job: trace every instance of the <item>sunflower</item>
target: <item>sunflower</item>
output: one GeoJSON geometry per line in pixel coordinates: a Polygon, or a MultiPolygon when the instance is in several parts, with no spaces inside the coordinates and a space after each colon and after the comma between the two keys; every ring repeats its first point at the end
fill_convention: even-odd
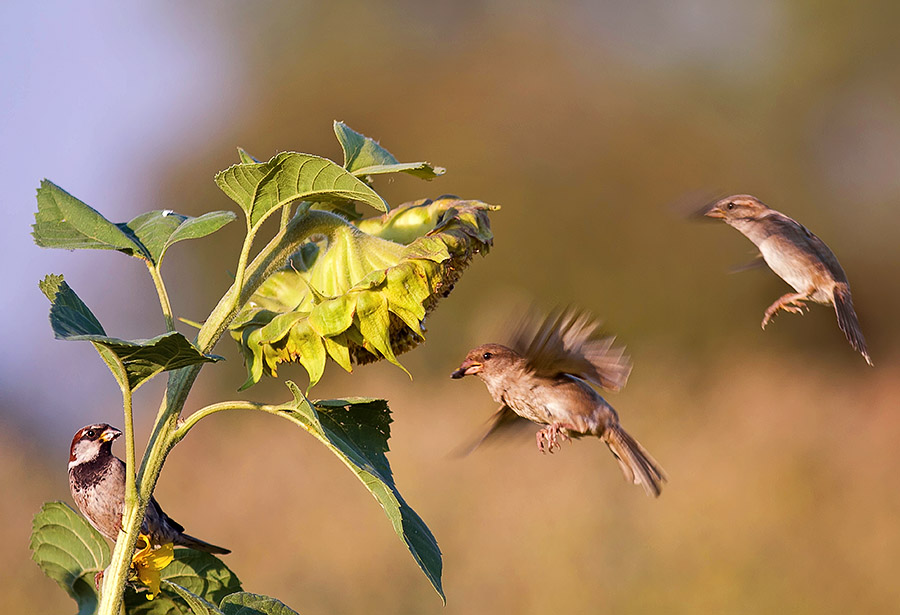
{"type": "Polygon", "coordinates": [[[353,365],[385,359],[403,369],[396,357],[424,340],[424,319],[451,290],[476,253],[487,253],[493,241],[488,213],[499,208],[477,201],[443,197],[403,204],[384,215],[351,222],[338,215],[289,258],[284,268],[271,275],[248,301],[231,326],[231,334],[240,346],[250,374],[242,389],[258,382],[264,373],[275,377],[279,363],[298,362],[308,371],[311,387],[322,377],[327,356],[349,372],[353,365]]]}

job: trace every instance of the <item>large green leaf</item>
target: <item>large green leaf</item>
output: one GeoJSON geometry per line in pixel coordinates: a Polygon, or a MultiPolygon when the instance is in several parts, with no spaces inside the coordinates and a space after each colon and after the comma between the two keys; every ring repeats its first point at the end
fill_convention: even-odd
{"type": "Polygon", "coordinates": [[[162,570],[161,580],[176,584],[195,595],[212,604],[219,604],[225,596],[242,590],[240,579],[227,567],[223,561],[214,555],[196,550],[179,548],[174,551],[175,557],[173,561],[162,570]]]}
{"type": "Polygon", "coordinates": [[[35,222],[32,233],[36,244],[41,247],[72,249],[109,249],[118,250],[133,256],[146,257],[143,247],[132,235],[104,217],[100,213],[49,181],[44,179],[37,193],[38,210],[35,216],[35,222]]]}
{"type": "Polygon", "coordinates": [[[96,612],[100,597],[94,585],[94,576],[109,564],[111,553],[106,540],[77,513],[63,502],[49,502],[44,504],[34,519],[30,543],[33,559],[47,576],[54,580],[77,602],[79,615],[86,615],[96,612]]]}
{"type": "Polygon", "coordinates": [[[322,442],[349,467],[370,491],[383,508],[397,534],[406,544],[415,560],[441,597],[445,601],[441,583],[442,565],[441,552],[433,535],[419,515],[407,504],[395,486],[390,465],[385,454],[388,450],[391,416],[386,400],[363,398],[351,398],[310,402],[293,382],[287,381],[295,400],[280,407],[278,415],[302,427],[322,442]]]}
{"type": "Polygon", "coordinates": [[[239,163],[217,174],[216,182],[223,191],[238,204],[245,213],[251,228],[255,228],[278,209],[295,201],[320,202],[342,204],[357,201],[366,203],[385,213],[389,207],[369,186],[330,160],[312,155],[293,152],[283,152],[264,163],[239,163]]]}
{"type": "Polygon", "coordinates": [[[400,163],[392,154],[375,141],[353,130],[343,123],[336,121],[334,125],[334,131],[342,147],[344,154],[344,167],[355,176],[360,177],[368,175],[402,172],[410,174],[423,179],[430,180],[445,173],[446,169],[434,166],[427,162],[400,163]]]}
{"type": "Polygon", "coordinates": [[[161,571],[161,593],[151,601],[147,601],[145,592],[130,591],[126,593],[126,609],[129,615],[173,615],[193,612],[198,615],[218,615],[218,610],[214,605],[219,604],[226,596],[242,591],[240,582],[236,575],[216,556],[195,550],[178,548],[174,552],[174,560],[161,571]]]}
{"type": "Polygon", "coordinates": [[[191,217],[176,213],[170,210],[154,210],[140,215],[126,224],[118,224],[119,228],[134,235],[144,247],[150,261],[157,266],[161,263],[168,248],[179,241],[204,237],[215,232],[236,218],[236,214],[228,211],[220,211],[210,212],[199,217],[191,217]]]}
{"type": "Polygon", "coordinates": [[[297,615],[299,614],[278,600],[267,596],[243,592],[228,595],[219,606],[224,615],[297,615]]]}
{"type": "Polygon", "coordinates": [[[71,249],[112,249],[146,260],[158,267],[167,249],[175,242],[207,236],[216,231],[236,217],[234,213],[225,211],[211,212],[196,218],[175,213],[170,210],[155,210],[140,215],[129,222],[114,224],[92,208],[47,180],[43,180],[37,192],[38,207],[32,233],[36,244],[41,247],[71,249]]]}
{"type": "Polygon", "coordinates": [[[219,361],[221,357],[203,354],[180,333],[170,332],[148,340],[129,341],[108,337],[96,317],[64,280],[62,275],[48,275],[38,285],[51,302],[50,319],[52,329],[57,339],[92,342],[117,379],[121,377],[119,363],[124,367],[129,386],[132,390],[159,373],[200,363],[219,361]]]}
{"type": "Polygon", "coordinates": [[[193,615],[222,615],[222,611],[210,603],[177,584],[167,581],[162,581],[161,587],[174,593],[184,600],[193,615]]]}

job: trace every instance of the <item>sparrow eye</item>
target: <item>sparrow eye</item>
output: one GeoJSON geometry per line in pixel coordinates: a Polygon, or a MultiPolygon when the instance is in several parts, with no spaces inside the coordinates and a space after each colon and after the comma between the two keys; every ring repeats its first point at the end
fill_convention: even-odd
{"type": "Polygon", "coordinates": [[[488,360],[492,358],[493,354],[490,352],[485,352],[484,354],[483,352],[482,359],[484,360],[488,360]]]}
{"type": "Polygon", "coordinates": [[[733,202],[729,202],[727,205],[727,209],[729,210],[733,210],[735,206],[735,203],[733,202]]]}
{"type": "Polygon", "coordinates": [[[91,429],[89,429],[86,433],[87,436],[91,438],[95,437],[96,434],[95,430],[91,429]]]}

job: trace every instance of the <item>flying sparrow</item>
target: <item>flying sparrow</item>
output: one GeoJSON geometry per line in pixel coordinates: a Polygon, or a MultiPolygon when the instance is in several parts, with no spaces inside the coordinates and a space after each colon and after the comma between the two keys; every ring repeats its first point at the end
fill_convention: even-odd
{"type": "Polygon", "coordinates": [[[598,437],[608,445],[628,480],[643,486],[648,495],[658,496],[667,477],[662,469],[643,447],[621,427],[616,411],[590,385],[617,392],[625,384],[631,370],[631,364],[622,347],[613,347],[614,338],[597,336],[599,323],[585,313],[569,309],[553,312],[540,323],[533,317],[526,320],[514,335],[509,347],[498,344],[486,344],[473,349],[451,377],[455,379],[476,374],[485,384],[494,400],[502,405],[493,417],[490,427],[478,444],[524,419],[545,426],[536,433],[537,446],[542,453],[553,452],[561,446],[558,442],[589,435],[598,437]]]}
{"type": "MultiPolygon", "coordinates": [[[[126,464],[111,453],[112,442],[123,433],[105,423],[85,426],[76,433],[71,444],[68,468],[71,493],[79,509],[95,529],[112,541],[116,541],[121,527],[124,504],[126,464]]],[[[142,525],[141,532],[149,535],[152,544],[157,545],[169,543],[215,554],[226,554],[230,551],[195,538],[184,533],[184,528],[165,514],[155,499],[151,497],[142,525]]]]}
{"type": "Polygon", "coordinates": [[[734,195],[720,200],[702,210],[703,215],[722,220],[742,233],[756,245],[769,268],[797,291],[786,294],[773,303],[766,311],[761,324],[763,329],[779,309],[799,314],[808,307],[803,302],[808,300],[825,305],[834,305],[839,326],[846,336],[851,346],[861,354],[869,365],[873,365],[853,305],[848,280],[834,253],[819,238],[793,219],[768,207],[751,195],[734,195]]]}

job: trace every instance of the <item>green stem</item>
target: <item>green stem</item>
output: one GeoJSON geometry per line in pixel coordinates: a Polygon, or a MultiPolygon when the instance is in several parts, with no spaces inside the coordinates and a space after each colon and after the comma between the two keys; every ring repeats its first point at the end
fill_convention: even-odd
{"type": "Polygon", "coordinates": [[[331,234],[335,228],[342,226],[355,227],[339,216],[326,211],[310,210],[302,215],[294,217],[260,252],[242,274],[240,281],[236,275],[235,282],[220,301],[198,334],[197,343],[202,352],[208,352],[225,331],[240,309],[270,275],[283,266],[287,259],[302,243],[314,234],[331,234]]]}
{"type": "MultiPolygon", "coordinates": [[[[119,615],[132,555],[144,515],[166,458],[171,449],[197,421],[206,416],[225,409],[256,409],[277,414],[277,407],[243,402],[228,402],[208,407],[193,414],[179,428],[179,418],[189,393],[203,365],[194,365],[170,372],[166,394],[160,405],[154,428],[149,440],[137,477],[137,505],[129,507],[126,500],[126,511],[123,516],[122,533],[114,548],[111,564],[107,569],[98,610],[98,615],[119,615]]],[[[289,256],[306,240],[315,233],[328,233],[337,226],[349,224],[338,216],[324,211],[311,211],[294,218],[263,248],[250,265],[246,265],[253,237],[249,227],[239,259],[235,281],[213,310],[198,334],[197,347],[204,353],[211,351],[241,308],[271,273],[281,267],[289,256]]],[[[161,302],[165,313],[171,316],[167,295],[161,294],[161,302]]],[[[159,280],[158,291],[164,287],[157,271],[153,281],[159,280]]],[[[125,423],[130,423],[130,412],[125,423]]]]}
{"type": "Polygon", "coordinates": [[[232,286],[223,298],[224,299],[230,295],[233,289],[240,289],[243,287],[245,274],[250,251],[257,230],[251,226],[248,218],[247,225],[247,233],[241,249],[235,273],[235,280],[232,286]]]}
{"type": "Polygon", "coordinates": [[[167,331],[173,331],[175,330],[173,313],[167,292],[158,267],[147,260],[147,266],[151,277],[155,285],[166,324],[167,331]]]}
{"type": "Polygon", "coordinates": [[[113,554],[112,561],[105,574],[101,594],[101,607],[107,602],[108,611],[100,610],[101,613],[108,612],[116,615],[122,608],[122,590],[127,579],[130,565],[130,555],[133,551],[140,527],[140,522],[134,523],[133,519],[142,519],[148,499],[140,498],[137,492],[135,477],[136,458],[135,453],[133,421],[133,393],[129,383],[126,368],[119,357],[100,344],[94,345],[112,368],[123,397],[124,429],[126,452],[125,489],[122,528],[124,532],[117,538],[116,549],[113,554]]]}
{"type": "Polygon", "coordinates": [[[281,217],[280,224],[279,228],[283,230],[288,224],[291,219],[292,215],[292,205],[288,204],[283,207],[281,213],[281,217]]]}
{"type": "Polygon", "coordinates": [[[173,440],[177,442],[184,438],[190,430],[194,426],[202,419],[219,412],[227,410],[258,410],[270,413],[277,413],[281,407],[254,402],[240,401],[229,401],[212,404],[194,412],[182,422],[173,435],[173,440]]]}

